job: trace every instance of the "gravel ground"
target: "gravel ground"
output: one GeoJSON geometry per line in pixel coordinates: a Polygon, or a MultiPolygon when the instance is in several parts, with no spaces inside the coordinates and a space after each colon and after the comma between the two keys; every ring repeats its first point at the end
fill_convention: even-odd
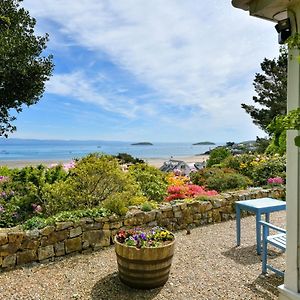
{"type": "MultiPolygon", "coordinates": [[[[261,276],[261,261],[255,250],[255,218],[251,216],[242,219],[242,246],[235,247],[235,220],[196,228],[188,236],[185,231],[176,232],[176,249],[169,280],[164,287],[147,291],[132,289],[122,284],[118,279],[115,255],[113,247],[97,252],[72,256],[51,263],[30,265],[16,270],[0,273],[0,299],[6,300],[11,299],[21,300],[26,299],[54,299],[58,300],[69,299],[101,299],[105,300],[140,299],[178,299],[182,300],[197,299],[265,299],[278,299],[277,286],[283,283],[283,279],[272,274],[267,276],[261,276]]],[[[285,222],[285,212],[271,214],[271,222],[282,227],[285,222]]],[[[284,254],[271,256],[273,264],[284,268],[284,254]]]]}

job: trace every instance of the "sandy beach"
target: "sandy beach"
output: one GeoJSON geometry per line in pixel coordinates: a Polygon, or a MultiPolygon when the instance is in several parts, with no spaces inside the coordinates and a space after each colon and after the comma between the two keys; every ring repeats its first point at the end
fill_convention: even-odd
{"type": "MultiPolygon", "coordinates": [[[[27,166],[36,166],[40,164],[46,165],[49,166],[52,164],[57,163],[66,163],[70,161],[71,160],[5,160],[1,160],[0,162],[0,166],[6,166],[10,168],[21,168],[27,166]]],[[[169,159],[177,160],[182,160],[188,163],[202,162],[207,160],[209,156],[207,155],[198,155],[196,156],[178,156],[170,157],[169,159]]],[[[168,159],[169,158],[146,158],[148,159],[144,159],[148,164],[154,166],[158,168],[163,165],[164,162],[168,160],[168,159]]]]}

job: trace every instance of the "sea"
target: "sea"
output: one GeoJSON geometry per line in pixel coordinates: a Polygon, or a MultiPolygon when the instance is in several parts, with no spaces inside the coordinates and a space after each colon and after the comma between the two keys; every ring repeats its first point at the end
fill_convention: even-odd
{"type": "Polygon", "coordinates": [[[66,160],[83,157],[90,153],[98,152],[107,154],[116,155],[119,153],[127,153],[135,157],[144,159],[159,158],[168,159],[172,157],[179,157],[199,155],[219,145],[223,145],[220,143],[216,143],[216,145],[193,145],[193,143],[152,143],[152,145],[132,145],[133,142],[111,141],[99,141],[57,140],[41,140],[19,139],[9,139],[0,139],[0,161],[16,161],[51,160],[66,160]]]}

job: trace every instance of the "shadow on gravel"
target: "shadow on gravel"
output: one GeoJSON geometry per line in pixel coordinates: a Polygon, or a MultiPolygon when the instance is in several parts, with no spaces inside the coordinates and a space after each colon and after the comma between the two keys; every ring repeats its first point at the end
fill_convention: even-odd
{"type": "Polygon", "coordinates": [[[261,260],[259,255],[257,255],[256,250],[256,245],[252,245],[254,246],[240,247],[242,246],[237,247],[233,247],[226,251],[221,253],[223,255],[231,259],[240,264],[246,265],[250,265],[260,263],[261,260]]]}
{"type": "Polygon", "coordinates": [[[150,290],[140,290],[131,288],[125,285],[119,280],[118,274],[119,273],[115,272],[109,275],[108,275],[97,282],[93,287],[91,293],[91,299],[94,300],[130,300],[134,300],[143,299],[148,300],[152,299],[159,294],[162,288],[158,288],[150,290]]]}
{"type": "MultiPolygon", "coordinates": [[[[254,264],[261,263],[261,258],[256,252],[256,247],[254,244],[253,246],[241,247],[242,246],[237,247],[233,247],[228,250],[224,252],[222,252],[222,255],[231,259],[240,264],[246,265],[250,265],[254,264]]],[[[283,253],[280,251],[275,250],[271,249],[268,249],[268,260],[276,259],[276,258],[280,257],[283,253]]]]}
{"type": "Polygon", "coordinates": [[[266,275],[268,276],[261,275],[257,277],[255,281],[250,284],[246,286],[251,289],[256,295],[266,300],[272,300],[279,296],[279,292],[277,288],[279,285],[283,284],[284,280],[282,277],[279,277],[274,274],[270,275],[266,275]]]}

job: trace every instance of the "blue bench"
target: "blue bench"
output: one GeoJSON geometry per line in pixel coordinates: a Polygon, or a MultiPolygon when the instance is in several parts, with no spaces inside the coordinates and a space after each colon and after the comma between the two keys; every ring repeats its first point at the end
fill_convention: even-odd
{"type": "Polygon", "coordinates": [[[268,253],[268,244],[269,244],[283,251],[287,250],[286,249],[286,230],[283,229],[266,222],[260,220],[259,224],[263,227],[262,246],[262,274],[266,274],[268,269],[274,272],[280,276],[284,276],[284,272],[277,269],[271,265],[267,263],[268,253]],[[277,234],[271,235],[269,235],[269,234],[269,229],[272,229],[280,233],[277,234]]]}

